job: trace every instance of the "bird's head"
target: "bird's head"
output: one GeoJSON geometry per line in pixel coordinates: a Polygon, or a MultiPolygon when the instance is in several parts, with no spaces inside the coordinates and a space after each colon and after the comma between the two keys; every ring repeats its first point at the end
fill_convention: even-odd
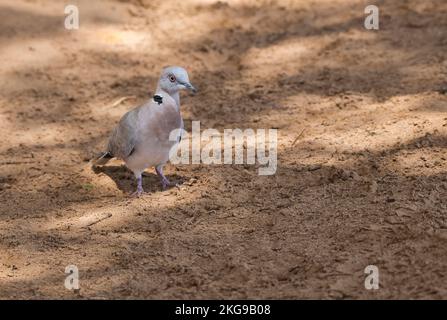
{"type": "Polygon", "coordinates": [[[176,66],[171,66],[163,69],[162,73],[159,80],[159,87],[163,90],[171,94],[175,93],[182,89],[188,89],[194,93],[197,91],[194,86],[190,83],[187,71],[184,68],[176,66]]]}

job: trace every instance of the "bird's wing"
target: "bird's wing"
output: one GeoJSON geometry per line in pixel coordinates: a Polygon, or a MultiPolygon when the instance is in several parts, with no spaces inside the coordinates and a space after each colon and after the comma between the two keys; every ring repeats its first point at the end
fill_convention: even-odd
{"type": "Polygon", "coordinates": [[[141,106],[126,113],[120,120],[118,124],[112,133],[109,139],[108,148],[108,152],[112,154],[115,157],[123,159],[127,157],[132,153],[134,148],[137,141],[138,129],[138,116],[141,106]]]}

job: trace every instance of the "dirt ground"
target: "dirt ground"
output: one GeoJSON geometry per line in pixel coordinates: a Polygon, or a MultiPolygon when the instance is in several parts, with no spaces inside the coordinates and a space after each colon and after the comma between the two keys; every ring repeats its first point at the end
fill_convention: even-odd
{"type": "Polygon", "coordinates": [[[447,298],[447,2],[443,0],[410,0],[388,1],[329,0],[313,1],[196,0],[70,1],[80,9],[80,30],[64,29],[64,0],[0,0],[0,262],[0,298],[38,299],[55,298],[143,298],[147,299],[186,298],[343,298],[347,299],[408,298],[447,298]],[[128,195],[136,187],[132,173],[116,160],[100,170],[91,170],[88,160],[104,148],[110,131],[126,111],[150,98],[163,65],[181,65],[189,71],[191,81],[200,91],[194,96],[182,94],[182,112],[188,131],[193,120],[201,120],[201,128],[278,128],[278,170],[273,176],[257,176],[257,165],[168,165],[166,175],[182,184],[163,192],[152,169],[147,170],[143,185],[148,194],[135,200],[128,195]],[[380,8],[380,31],[364,29],[364,7],[374,3],[380,8]],[[66,265],[75,264],[80,271],[80,291],[75,293],[64,288],[66,265]],[[380,290],[366,290],[364,268],[370,264],[379,267],[380,290]],[[123,97],[129,97],[120,104],[114,102],[123,97]]]}

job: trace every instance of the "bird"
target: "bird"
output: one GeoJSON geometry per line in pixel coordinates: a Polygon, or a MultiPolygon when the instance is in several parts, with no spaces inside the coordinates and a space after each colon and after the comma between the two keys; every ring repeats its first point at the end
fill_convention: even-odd
{"type": "Polygon", "coordinates": [[[133,172],[137,183],[137,190],[131,195],[139,197],[144,193],[142,185],[142,174],[147,168],[154,167],[156,172],[160,179],[163,189],[173,185],[163,173],[163,168],[169,159],[170,150],[181,141],[180,133],[183,128],[183,121],[180,110],[180,91],[184,89],[196,93],[196,89],[191,83],[187,72],[184,68],[177,66],[168,66],[162,70],[155,93],[152,99],[124,114],[110,135],[106,151],[101,153],[93,162],[93,166],[105,165],[110,159],[115,158],[123,160],[128,168],[133,172]],[[173,130],[178,130],[179,135],[177,140],[169,140],[170,135],[173,130]]]}

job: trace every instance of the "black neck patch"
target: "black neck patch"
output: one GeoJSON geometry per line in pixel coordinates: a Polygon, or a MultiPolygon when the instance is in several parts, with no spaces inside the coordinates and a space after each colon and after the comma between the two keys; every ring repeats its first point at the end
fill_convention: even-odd
{"type": "Polygon", "coordinates": [[[153,96],[153,100],[159,104],[159,105],[163,103],[163,97],[160,95],[157,94],[153,96]]]}

